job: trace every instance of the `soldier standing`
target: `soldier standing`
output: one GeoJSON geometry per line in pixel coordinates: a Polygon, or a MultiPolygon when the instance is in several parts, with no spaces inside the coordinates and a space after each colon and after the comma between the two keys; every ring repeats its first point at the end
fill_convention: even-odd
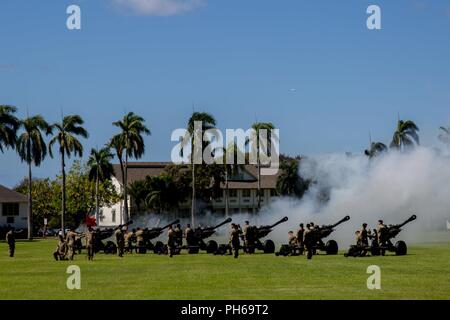
{"type": "Polygon", "coordinates": [[[88,260],[92,261],[94,257],[94,229],[93,231],[92,227],[89,227],[85,234],[85,238],[87,253],[88,260]]]}
{"type": "Polygon", "coordinates": [[[125,252],[128,252],[132,254],[133,248],[133,243],[135,236],[136,229],[132,229],[132,231],[128,231],[125,235],[125,252]]]}
{"type": "Polygon", "coordinates": [[[368,236],[367,223],[363,223],[362,226],[362,227],[359,231],[359,241],[358,245],[363,246],[367,246],[369,245],[368,240],[368,236]]]}
{"type": "Polygon", "coordinates": [[[144,251],[145,245],[144,234],[144,230],[138,227],[136,232],[135,235],[137,244],[136,248],[136,252],[143,253],[145,253],[145,249],[144,251]]]}
{"type": "Polygon", "coordinates": [[[175,232],[172,227],[172,225],[170,225],[168,229],[168,251],[169,257],[173,258],[173,252],[175,244],[175,232]]]}
{"type": "Polygon", "coordinates": [[[381,248],[381,253],[384,257],[385,253],[385,248],[387,241],[386,233],[387,229],[385,224],[384,224],[383,220],[378,220],[377,232],[378,238],[378,245],[383,248],[381,248]]]}
{"type": "Polygon", "coordinates": [[[297,239],[298,245],[300,252],[301,256],[303,254],[304,248],[304,231],[305,233],[304,224],[302,223],[300,223],[299,228],[297,232],[297,239]]]}
{"type": "Polygon", "coordinates": [[[312,229],[310,224],[308,224],[306,225],[306,229],[304,232],[304,243],[307,255],[307,259],[312,259],[313,253],[314,234],[314,230],[312,229]]]}
{"type": "Polygon", "coordinates": [[[69,232],[67,233],[66,240],[67,243],[69,260],[73,260],[76,248],[76,238],[77,234],[74,230],[73,228],[70,228],[69,232]]]}
{"type": "Polygon", "coordinates": [[[289,245],[291,250],[289,255],[291,255],[295,254],[298,244],[298,240],[296,236],[295,236],[293,231],[289,231],[288,233],[288,237],[289,245]]]}
{"type": "Polygon", "coordinates": [[[236,224],[232,223],[232,227],[230,237],[230,241],[234,256],[234,258],[238,258],[239,252],[240,242],[239,237],[242,232],[238,226],[236,224]]]}
{"type": "Polygon", "coordinates": [[[115,232],[116,242],[117,243],[118,255],[119,257],[123,257],[125,241],[123,232],[121,227],[117,227],[115,232]]]}
{"type": "Polygon", "coordinates": [[[191,228],[191,225],[189,224],[188,223],[185,230],[185,234],[186,242],[188,246],[192,246],[195,245],[193,239],[194,241],[194,232],[191,228]]]}
{"type": "Polygon", "coordinates": [[[175,230],[174,229],[175,240],[175,244],[180,247],[183,245],[182,240],[183,236],[183,232],[180,224],[177,224],[175,230]]]}
{"type": "Polygon", "coordinates": [[[15,231],[14,227],[11,227],[9,231],[6,234],[6,241],[9,247],[9,257],[14,257],[15,249],[15,231]]]}

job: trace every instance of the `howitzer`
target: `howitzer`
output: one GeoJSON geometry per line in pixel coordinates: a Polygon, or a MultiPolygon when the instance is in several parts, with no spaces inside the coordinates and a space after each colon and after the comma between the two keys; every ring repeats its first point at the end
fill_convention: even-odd
{"type": "Polygon", "coordinates": [[[325,226],[321,226],[316,229],[316,234],[314,235],[320,239],[322,239],[328,237],[334,230],[337,226],[349,220],[350,220],[350,216],[347,215],[342,219],[337,222],[337,223],[330,225],[325,226]]]}
{"type": "Polygon", "coordinates": [[[244,251],[250,253],[254,253],[255,249],[261,250],[265,253],[275,253],[275,245],[272,240],[268,239],[261,243],[261,239],[267,236],[271,232],[272,232],[275,227],[284,222],[288,221],[288,217],[284,217],[271,225],[261,226],[258,227],[254,226],[248,227],[245,235],[243,235],[244,245],[244,251]]]}
{"type": "Polygon", "coordinates": [[[317,250],[325,251],[327,255],[336,255],[338,252],[338,243],[334,240],[329,240],[325,244],[322,239],[326,238],[333,232],[334,232],[336,227],[345,222],[350,220],[350,216],[346,216],[334,224],[330,225],[324,225],[316,228],[313,232],[313,241],[312,248],[314,255],[317,250]]]}
{"type": "Polygon", "coordinates": [[[214,240],[210,240],[205,244],[204,240],[212,236],[216,231],[220,227],[231,222],[232,220],[231,218],[227,218],[227,219],[220,223],[214,226],[210,227],[197,227],[193,232],[192,244],[188,244],[188,249],[191,254],[200,252],[198,250],[206,250],[207,253],[216,253],[219,247],[218,243],[214,240]]]}
{"type": "Polygon", "coordinates": [[[162,235],[163,231],[167,229],[171,226],[180,222],[180,221],[181,220],[177,219],[162,227],[155,227],[148,229],[149,228],[144,229],[144,234],[145,246],[146,250],[153,250],[154,254],[159,254],[163,252],[164,250],[164,244],[162,241],[158,241],[154,244],[150,241],[162,235]]]}
{"type": "Polygon", "coordinates": [[[94,230],[93,244],[94,252],[102,251],[106,254],[115,254],[117,251],[117,246],[112,240],[108,240],[105,244],[103,241],[108,239],[112,237],[116,231],[132,224],[133,224],[132,219],[126,223],[117,226],[113,228],[99,228],[94,230]]]}
{"type": "Polygon", "coordinates": [[[387,228],[387,237],[390,239],[394,238],[400,233],[402,229],[401,228],[407,224],[417,219],[417,217],[416,215],[412,215],[412,216],[402,223],[401,224],[393,225],[389,225],[387,228]]]}

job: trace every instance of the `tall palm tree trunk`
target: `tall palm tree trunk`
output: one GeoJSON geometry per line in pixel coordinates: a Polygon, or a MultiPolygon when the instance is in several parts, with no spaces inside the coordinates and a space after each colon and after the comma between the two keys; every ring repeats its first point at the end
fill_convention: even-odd
{"type": "Polygon", "coordinates": [[[258,141],[258,144],[257,164],[258,174],[258,183],[257,187],[258,191],[258,198],[257,207],[259,213],[261,206],[261,175],[260,160],[259,149],[260,151],[259,143],[258,141]]]}
{"type": "Polygon", "coordinates": [[[195,166],[192,158],[192,198],[191,217],[191,224],[193,228],[195,225],[195,210],[196,204],[195,197],[196,199],[195,181],[195,166]]]}
{"type": "Polygon", "coordinates": [[[33,220],[32,201],[32,176],[31,161],[29,161],[28,164],[28,180],[29,178],[28,185],[28,239],[31,240],[33,239],[33,220]]]}
{"type": "Polygon", "coordinates": [[[129,221],[128,198],[128,194],[127,189],[128,179],[127,175],[128,171],[128,149],[126,149],[125,164],[125,170],[124,188],[124,203],[125,221],[123,222],[127,223],[129,221]]]}
{"type": "Polygon", "coordinates": [[[96,211],[96,216],[95,216],[97,224],[99,221],[99,180],[98,173],[97,171],[96,184],[96,197],[95,201],[96,211]]]}
{"type": "Polygon", "coordinates": [[[229,216],[229,193],[228,176],[228,169],[226,166],[225,173],[225,215],[227,219],[229,216]]]}
{"type": "Polygon", "coordinates": [[[62,203],[61,222],[61,228],[63,236],[65,236],[65,222],[66,202],[66,182],[65,163],[65,159],[64,150],[61,154],[62,174],[62,203]]]}

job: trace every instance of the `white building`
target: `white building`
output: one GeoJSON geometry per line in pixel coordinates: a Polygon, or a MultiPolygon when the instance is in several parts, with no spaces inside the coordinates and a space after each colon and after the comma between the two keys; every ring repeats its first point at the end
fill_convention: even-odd
{"type": "Polygon", "coordinates": [[[27,219],[28,211],[28,200],[26,196],[22,194],[9,189],[1,185],[0,186],[0,227],[12,226],[17,229],[28,228],[28,217],[27,219]]]}
{"type": "MultiPolygon", "coordinates": [[[[245,169],[237,177],[232,177],[229,181],[229,213],[255,213],[257,209],[258,198],[257,193],[258,184],[257,177],[257,167],[254,165],[245,165],[245,169]]],[[[144,180],[148,176],[152,177],[160,175],[165,172],[165,168],[172,163],[166,162],[133,162],[128,164],[128,184],[135,181],[144,180]]],[[[105,207],[101,208],[98,222],[98,226],[112,226],[121,224],[124,220],[124,202],[120,201],[111,207],[105,207]]],[[[261,176],[261,189],[263,193],[261,206],[267,205],[276,194],[276,184],[278,175],[272,176],[261,176]]],[[[205,210],[209,210],[216,214],[221,214],[225,215],[225,197],[223,196],[211,202],[205,210]]],[[[119,165],[114,165],[114,175],[112,178],[112,182],[118,193],[122,193],[122,177],[119,165]]],[[[191,200],[189,197],[185,202],[181,204],[178,212],[179,216],[189,216],[191,208],[191,200]]],[[[132,199],[129,198],[128,204],[130,213],[134,206],[132,199]]],[[[199,214],[202,214],[202,209],[199,207],[199,214]]],[[[225,186],[222,184],[223,192],[225,186]]]]}

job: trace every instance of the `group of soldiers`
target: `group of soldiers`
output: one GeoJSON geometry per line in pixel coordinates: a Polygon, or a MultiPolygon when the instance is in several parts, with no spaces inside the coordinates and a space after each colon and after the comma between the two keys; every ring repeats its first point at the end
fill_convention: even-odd
{"type": "Polygon", "coordinates": [[[356,240],[356,246],[363,248],[363,256],[367,253],[369,245],[369,239],[376,243],[377,246],[381,247],[381,254],[384,255],[384,249],[388,244],[390,240],[389,239],[387,232],[388,229],[383,220],[378,220],[377,228],[372,231],[367,229],[368,225],[367,223],[363,223],[361,228],[355,232],[356,240]]]}
{"type": "Polygon", "coordinates": [[[290,245],[292,251],[291,255],[298,255],[296,254],[302,255],[306,252],[307,259],[312,259],[312,257],[315,252],[314,248],[314,244],[318,241],[323,241],[317,237],[317,232],[320,228],[312,222],[305,225],[301,222],[295,235],[293,231],[289,231],[288,234],[289,245],[290,245]]]}

